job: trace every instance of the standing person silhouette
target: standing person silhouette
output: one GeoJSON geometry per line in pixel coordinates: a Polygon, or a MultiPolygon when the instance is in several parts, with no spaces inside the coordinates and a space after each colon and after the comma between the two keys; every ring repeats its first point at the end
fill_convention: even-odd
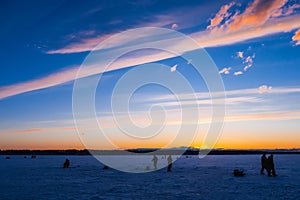
{"type": "Polygon", "coordinates": [[[274,157],[272,153],[268,158],[268,162],[270,166],[270,170],[272,174],[273,177],[274,175],[274,177],[278,175],[276,174],[275,169],[274,161],[273,157],[274,157]]]}
{"type": "Polygon", "coordinates": [[[156,155],[153,155],[153,159],[152,159],[155,171],[157,169],[157,165],[158,159],[156,155]]]}
{"type": "Polygon", "coordinates": [[[171,155],[169,155],[167,161],[168,159],[168,167],[167,171],[170,172],[171,172],[172,168],[172,159],[171,155]]]}
{"type": "Polygon", "coordinates": [[[69,159],[66,159],[64,164],[63,168],[69,168],[70,164],[70,163],[69,159]]]}
{"type": "Polygon", "coordinates": [[[267,166],[266,168],[267,162],[267,158],[265,152],[261,157],[261,168],[260,172],[263,176],[264,172],[265,168],[268,172],[267,166]]]}

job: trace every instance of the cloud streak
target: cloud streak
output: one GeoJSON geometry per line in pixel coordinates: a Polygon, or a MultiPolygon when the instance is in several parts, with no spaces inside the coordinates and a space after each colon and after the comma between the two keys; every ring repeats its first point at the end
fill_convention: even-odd
{"type": "MultiPolygon", "coordinates": [[[[251,39],[277,33],[291,31],[300,27],[300,14],[295,14],[291,16],[286,16],[273,18],[269,17],[286,1],[271,1],[266,5],[257,0],[255,0],[244,12],[238,15],[233,15],[231,20],[224,22],[227,27],[227,31],[223,32],[208,30],[200,31],[189,35],[203,47],[212,47],[228,45],[251,39]],[[253,18],[250,26],[245,27],[242,23],[246,22],[253,18]],[[264,14],[259,6],[262,6],[267,9],[267,13],[264,14]],[[263,23],[257,21],[261,16],[263,23]],[[231,27],[229,31],[228,27],[231,27]]],[[[31,91],[47,88],[66,83],[75,79],[79,66],[73,66],[68,69],[40,78],[21,83],[0,87],[0,99],[31,91]]],[[[118,51],[121,48],[126,48],[126,45],[134,45],[139,46],[138,42],[147,42],[148,44],[160,42],[166,44],[166,48],[170,45],[182,50],[182,53],[193,50],[195,50],[179,41],[170,41],[169,38],[158,37],[148,41],[144,41],[143,35],[137,36],[136,41],[128,41],[129,38],[123,37],[118,39],[116,43],[110,45],[105,47],[101,46],[101,49],[109,51],[111,54],[115,54],[114,50],[118,51]]],[[[98,43],[108,38],[114,34],[109,34],[83,39],[78,42],[70,44],[62,48],[48,51],[49,54],[58,54],[77,53],[90,51],[94,49],[98,43]]],[[[172,54],[157,52],[150,55],[141,55],[137,57],[128,58],[113,65],[109,70],[114,70],[145,63],[152,62],[177,56],[172,54]]],[[[102,73],[104,68],[90,67],[85,74],[86,77],[94,74],[102,73]]],[[[245,71],[252,66],[253,60],[247,57],[248,62],[246,62],[245,71]]],[[[230,3],[228,6],[223,8],[222,14],[223,18],[229,14],[225,14],[232,5],[230,3]]],[[[299,30],[292,39],[299,44],[299,30]]],[[[158,25],[170,24],[168,20],[162,22],[158,22],[158,25]]],[[[218,28],[221,24],[213,21],[214,27],[218,28]]],[[[229,73],[229,70],[225,70],[224,73],[229,73]]]]}
{"type": "Polygon", "coordinates": [[[8,86],[0,87],[0,99],[2,99],[11,96],[32,91],[51,87],[55,86],[74,80],[76,77],[77,69],[79,68],[75,67],[71,67],[71,69],[69,69],[56,73],[50,75],[42,78],[33,80],[8,86]]]}
{"type": "MultiPolygon", "coordinates": [[[[241,96],[251,95],[255,95],[259,94],[259,88],[248,88],[250,89],[230,90],[226,91],[226,96],[228,97],[241,96]]],[[[300,87],[276,87],[272,88],[269,88],[272,90],[272,94],[278,94],[282,95],[285,94],[289,94],[300,93],[300,87]]],[[[199,93],[191,94],[178,94],[179,98],[185,100],[193,100],[195,97],[200,100],[203,99],[207,99],[211,98],[211,94],[208,92],[197,92],[199,93]]],[[[144,98],[143,96],[142,101],[143,102],[162,101],[173,101],[175,96],[171,95],[158,95],[160,96],[151,95],[151,96],[144,98]]],[[[218,92],[213,95],[218,97],[218,92]]],[[[265,88],[271,87],[262,85],[265,86],[261,88],[265,88]]]]}
{"type": "Polygon", "coordinates": [[[98,44],[113,35],[111,34],[105,34],[107,35],[102,35],[95,37],[83,39],[80,42],[72,43],[61,49],[47,51],[49,52],[46,53],[51,54],[63,54],[74,53],[78,53],[90,51],[94,49],[97,45],[98,44]]]}

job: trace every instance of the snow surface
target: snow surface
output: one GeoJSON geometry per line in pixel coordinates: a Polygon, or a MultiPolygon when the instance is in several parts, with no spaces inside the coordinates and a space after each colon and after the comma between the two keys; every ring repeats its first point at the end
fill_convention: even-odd
{"type": "MultiPolygon", "coordinates": [[[[5,159],[6,156],[0,156],[0,199],[244,199],[300,199],[300,155],[275,155],[274,158],[277,171],[279,177],[269,177],[259,174],[260,168],[260,155],[217,155],[215,156],[210,156],[200,159],[196,156],[183,156],[174,163],[172,172],[167,173],[165,168],[155,172],[135,174],[121,172],[113,169],[103,170],[103,165],[91,156],[39,156],[35,159],[31,159],[29,155],[26,159],[21,156],[13,156],[8,160],[5,159]],[[244,169],[246,174],[244,177],[233,177],[232,172],[235,168],[244,169]],[[64,162],[67,157],[71,163],[71,168],[67,169],[62,168],[64,162]]],[[[147,161],[150,167],[153,168],[151,161],[152,157],[144,157],[142,158],[147,161]]],[[[159,156],[159,163],[163,163],[168,161],[159,156]]],[[[141,162],[141,166],[137,166],[137,168],[146,168],[145,162],[141,162]]],[[[176,160],[177,156],[173,156],[173,160],[176,160]]]]}

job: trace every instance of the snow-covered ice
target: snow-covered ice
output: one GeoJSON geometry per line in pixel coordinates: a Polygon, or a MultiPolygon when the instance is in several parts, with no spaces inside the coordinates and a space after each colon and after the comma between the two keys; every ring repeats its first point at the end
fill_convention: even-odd
{"type": "MultiPolygon", "coordinates": [[[[260,155],[219,155],[213,156],[211,155],[201,159],[196,156],[183,156],[174,163],[172,172],[167,173],[165,168],[154,172],[137,174],[121,172],[113,169],[103,170],[103,165],[91,156],[39,156],[35,159],[28,158],[24,160],[23,156],[13,156],[8,160],[5,159],[6,156],[0,156],[0,199],[244,199],[299,199],[300,193],[300,155],[275,155],[274,160],[279,177],[268,177],[265,175],[260,175],[260,155]],[[234,168],[244,169],[246,176],[242,177],[234,177],[232,173],[234,168]],[[71,163],[71,168],[63,170],[62,165],[67,157],[71,163]]],[[[147,166],[153,167],[151,161],[152,157],[144,157],[143,158],[147,162],[142,162],[136,169],[141,169],[147,166]]],[[[159,160],[158,163],[168,162],[158,155],[159,160]]],[[[173,156],[173,160],[176,160],[177,156],[173,156]]]]}

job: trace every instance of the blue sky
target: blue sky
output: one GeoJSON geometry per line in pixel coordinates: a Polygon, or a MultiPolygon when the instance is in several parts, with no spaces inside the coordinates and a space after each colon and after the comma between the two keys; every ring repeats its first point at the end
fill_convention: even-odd
{"type": "MultiPolygon", "coordinates": [[[[265,1],[261,0],[237,1],[143,1],[90,1],[83,3],[79,1],[63,1],[59,2],[47,1],[2,1],[0,8],[2,17],[0,38],[1,42],[0,107],[0,149],[45,149],[84,148],[77,133],[73,119],[72,106],[73,84],[79,67],[98,44],[115,35],[131,29],[147,27],[156,27],[165,28],[185,34],[195,40],[207,52],[214,62],[222,79],[227,94],[225,124],[221,135],[215,147],[234,148],[298,148],[300,144],[297,140],[300,120],[300,107],[298,102],[300,95],[300,5],[298,1],[286,0],[265,1]]],[[[134,141],[120,137],[112,121],[110,100],[114,86],[121,77],[140,64],[149,63],[158,63],[166,65],[187,78],[197,94],[198,105],[190,105],[187,97],[183,97],[185,105],[180,108],[187,110],[199,105],[201,112],[201,125],[192,146],[203,146],[203,138],[209,126],[210,98],[206,85],[201,76],[197,75],[189,63],[181,58],[150,50],[130,53],[124,56],[112,71],[104,73],[96,93],[96,114],[110,130],[113,139],[119,148],[136,147],[165,147],[163,141],[168,141],[176,130],[178,118],[172,115],[166,122],[172,125],[162,133],[162,138],[148,142],[134,141]]],[[[167,111],[175,112],[178,108],[168,89],[153,85],[148,85],[137,91],[130,102],[133,117],[141,127],[150,123],[147,114],[151,105],[163,105],[167,111]]],[[[138,35],[134,39],[120,36],[118,42],[111,45],[106,53],[108,57],[118,53],[122,48],[126,49],[143,43],[143,37],[138,35]]],[[[167,47],[177,46],[183,53],[196,50],[173,40],[171,44],[160,34],[148,39],[149,44],[162,43],[167,47]]],[[[90,75],[95,78],[102,70],[94,68],[90,75]]],[[[184,142],[173,144],[177,146],[188,145],[184,142]]],[[[98,148],[109,148],[100,142],[98,148]]]]}

